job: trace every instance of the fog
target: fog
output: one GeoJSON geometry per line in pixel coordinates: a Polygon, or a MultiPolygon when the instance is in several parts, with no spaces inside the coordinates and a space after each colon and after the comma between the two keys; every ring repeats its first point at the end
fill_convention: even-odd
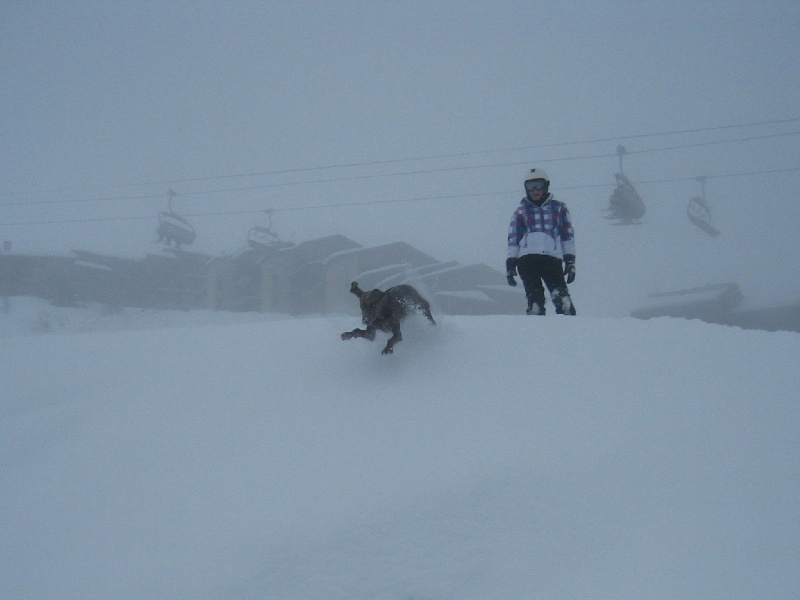
{"type": "Polygon", "coordinates": [[[0,238],[17,252],[64,253],[77,248],[133,256],[160,250],[154,233],[158,212],[167,209],[168,189],[175,190],[172,208],[193,223],[198,239],[190,249],[215,255],[242,247],[249,227],[265,223],[264,209],[274,209],[274,230],[288,242],[341,233],[366,246],[403,240],[439,259],[503,267],[507,223],[522,194],[522,174],[534,164],[549,171],[555,196],[569,205],[576,229],[578,277],[571,291],[583,315],[625,315],[649,293],[734,280],[750,303],[792,302],[800,296],[797,186],[800,182],[800,6],[792,2],[593,3],[589,2],[346,2],[318,2],[135,2],[3,3],[0,7],[0,145],[0,238]],[[620,164],[615,148],[625,145],[624,168],[648,207],[642,224],[623,228],[602,217],[620,164]],[[707,176],[706,195],[720,236],[711,238],[688,222],[686,204],[701,192],[697,176],[707,176]]]}

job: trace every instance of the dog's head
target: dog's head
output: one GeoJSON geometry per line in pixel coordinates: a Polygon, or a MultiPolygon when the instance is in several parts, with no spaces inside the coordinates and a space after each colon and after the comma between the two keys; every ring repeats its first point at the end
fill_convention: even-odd
{"type": "Polygon", "coordinates": [[[378,289],[374,289],[370,291],[365,292],[359,288],[357,282],[352,282],[350,292],[358,297],[362,316],[362,322],[367,325],[372,324],[376,321],[382,306],[382,302],[386,296],[386,293],[378,289]]]}

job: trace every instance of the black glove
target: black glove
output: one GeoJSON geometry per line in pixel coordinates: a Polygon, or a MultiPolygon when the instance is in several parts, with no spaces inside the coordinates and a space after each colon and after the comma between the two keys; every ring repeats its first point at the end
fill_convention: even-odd
{"type": "Polygon", "coordinates": [[[576,274],[575,267],[575,255],[569,254],[564,254],[564,271],[565,279],[567,284],[571,284],[575,279],[576,274]]]}
{"type": "Polygon", "coordinates": [[[506,275],[508,284],[513,287],[517,286],[517,282],[515,278],[517,273],[516,269],[517,265],[517,258],[509,257],[506,261],[506,275]]]}

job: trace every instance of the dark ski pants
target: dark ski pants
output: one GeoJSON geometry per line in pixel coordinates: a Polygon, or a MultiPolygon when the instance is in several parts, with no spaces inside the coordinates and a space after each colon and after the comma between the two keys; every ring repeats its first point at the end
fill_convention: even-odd
{"type": "Polygon", "coordinates": [[[517,270],[524,287],[528,304],[528,314],[545,315],[545,300],[544,287],[546,286],[557,314],[575,315],[576,311],[571,299],[564,277],[561,259],[552,256],[542,254],[524,255],[518,258],[517,270]]]}

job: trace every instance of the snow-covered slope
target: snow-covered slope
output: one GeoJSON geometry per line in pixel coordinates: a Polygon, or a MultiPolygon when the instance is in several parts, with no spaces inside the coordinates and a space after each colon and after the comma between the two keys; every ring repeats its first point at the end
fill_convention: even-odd
{"type": "Polygon", "coordinates": [[[547,317],[442,317],[438,328],[411,320],[393,356],[381,356],[382,341],[340,340],[338,334],[357,325],[350,317],[285,319],[269,315],[220,315],[212,313],[77,313],[13,300],[10,313],[0,315],[0,597],[11,599],[446,599],[753,599],[795,599],[800,593],[800,410],[800,335],[740,330],[690,321],[547,317]]]}

